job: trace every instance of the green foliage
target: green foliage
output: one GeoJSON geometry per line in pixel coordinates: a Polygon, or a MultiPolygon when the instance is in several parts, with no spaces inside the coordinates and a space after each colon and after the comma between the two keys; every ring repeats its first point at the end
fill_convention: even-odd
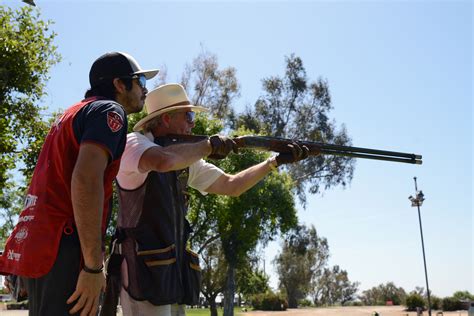
{"type": "MultiPolygon", "coordinates": [[[[190,308],[192,309],[186,309],[186,316],[209,316],[210,314],[210,310],[208,309],[194,308],[190,308]]],[[[234,310],[234,315],[238,316],[241,315],[246,315],[241,313],[241,308],[237,307],[235,307],[234,310]]],[[[221,310],[220,308],[217,312],[216,316],[222,316],[223,314],[222,308],[221,310]]]]}
{"type": "Polygon", "coordinates": [[[42,108],[35,104],[45,95],[45,88],[50,68],[59,61],[60,57],[53,42],[56,34],[49,29],[51,22],[40,20],[39,11],[27,6],[14,10],[4,6],[0,6],[0,19],[1,23],[0,36],[2,43],[0,47],[0,151],[0,186],[3,192],[7,178],[8,171],[14,169],[22,163],[26,165],[22,170],[24,176],[28,179],[34,167],[38,153],[47,130],[45,123],[41,118],[40,112],[42,108]]]}
{"type": "Polygon", "coordinates": [[[276,265],[281,287],[283,288],[287,295],[289,306],[291,308],[296,308],[298,300],[305,298],[311,290],[311,281],[316,275],[320,275],[324,266],[326,265],[329,255],[329,250],[326,238],[318,236],[316,229],[312,225],[309,229],[303,225],[299,225],[293,230],[285,240],[283,244],[282,251],[274,260],[276,265]]]}
{"type": "Polygon", "coordinates": [[[201,254],[201,265],[202,281],[201,292],[209,303],[211,310],[211,315],[217,315],[217,308],[215,300],[218,294],[224,291],[227,267],[227,263],[225,260],[221,245],[219,240],[215,240],[204,248],[201,254]]]}
{"type": "Polygon", "coordinates": [[[311,301],[311,300],[304,298],[306,299],[302,299],[298,301],[298,306],[301,307],[311,307],[313,305],[311,301]]]}
{"type": "Polygon", "coordinates": [[[41,112],[43,108],[37,105],[45,93],[45,86],[48,79],[48,72],[53,65],[60,61],[60,57],[53,42],[56,34],[49,29],[51,22],[41,20],[39,11],[26,6],[16,10],[0,5],[0,37],[2,41],[0,49],[0,209],[5,223],[0,229],[0,238],[3,243],[13,226],[13,218],[21,209],[21,203],[25,188],[31,178],[37,158],[50,124],[44,120],[41,112]],[[16,169],[21,172],[22,178],[16,180],[12,175],[16,169]]]}
{"type": "Polygon", "coordinates": [[[465,304],[461,301],[456,298],[452,297],[447,297],[442,299],[442,303],[441,303],[443,311],[454,311],[461,310],[465,309],[465,304]]]}
{"type": "Polygon", "coordinates": [[[280,295],[269,292],[270,293],[257,294],[252,297],[252,307],[257,310],[278,311],[284,311],[288,308],[288,304],[286,300],[280,295]]]}
{"type": "Polygon", "coordinates": [[[406,297],[405,304],[407,308],[408,311],[414,311],[418,308],[416,307],[423,308],[424,308],[425,304],[425,301],[423,297],[418,293],[411,293],[406,297]]]}
{"type": "MultiPolygon", "coordinates": [[[[253,109],[249,108],[241,115],[234,117],[232,121],[234,128],[243,126],[253,129],[258,132],[272,136],[330,143],[340,145],[350,145],[351,141],[344,126],[338,128],[334,120],[330,119],[329,113],[332,108],[328,82],[320,78],[313,82],[308,78],[302,60],[294,55],[285,58],[286,69],[285,75],[266,78],[262,80],[263,94],[256,102],[253,109]]],[[[309,192],[313,194],[336,185],[344,186],[352,179],[354,168],[354,161],[350,158],[339,156],[318,156],[287,167],[291,176],[295,181],[298,195],[304,204],[306,200],[305,189],[308,185],[309,192]]]]}
{"type": "Polygon", "coordinates": [[[143,111],[136,113],[131,114],[127,116],[128,126],[128,133],[129,133],[133,132],[133,128],[138,121],[145,117],[147,114],[144,110],[143,111]]]}
{"type": "Polygon", "coordinates": [[[221,120],[227,121],[229,117],[233,112],[232,103],[240,94],[240,85],[236,77],[236,69],[232,67],[228,67],[223,69],[219,69],[217,56],[204,50],[191,63],[185,66],[185,70],[182,76],[181,83],[185,88],[190,96],[192,103],[196,105],[203,106],[209,109],[211,115],[221,120]]]}
{"type": "Polygon", "coordinates": [[[453,298],[459,300],[470,301],[474,301],[474,295],[473,295],[468,291],[457,291],[453,294],[453,298]]]}
{"type": "MultiPolygon", "coordinates": [[[[296,211],[292,194],[293,183],[286,173],[279,174],[275,173],[269,175],[263,180],[251,189],[238,197],[232,197],[213,195],[204,196],[195,190],[190,190],[190,200],[188,218],[193,228],[194,232],[191,238],[191,244],[201,252],[213,241],[217,239],[221,242],[226,262],[234,268],[245,266],[250,252],[254,249],[259,242],[264,243],[271,239],[278,231],[286,232],[296,224],[296,211]]],[[[237,155],[234,154],[223,160],[212,161],[212,163],[221,168],[228,173],[234,174],[258,163],[267,158],[269,154],[250,150],[244,150],[237,155]]],[[[211,120],[204,115],[199,115],[193,132],[197,134],[216,134],[222,129],[221,121],[211,120]]],[[[251,132],[243,130],[236,131],[233,135],[249,134],[251,132]]],[[[219,270],[224,277],[230,273],[219,270]]],[[[204,276],[203,282],[208,277],[204,276]]]]}
{"type": "Polygon", "coordinates": [[[256,294],[268,292],[270,290],[269,283],[269,276],[264,273],[265,272],[254,269],[249,265],[240,268],[237,272],[237,280],[238,292],[242,294],[245,300],[249,300],[251,296],[256,294]]]}
{"type": "Polygon", "coordinates": [[[406,297],[406,293],[403,288],[399,288],[392,282],[387,282],[389,283],[379,285],[368,290],[364,291],[360,298],[365,305],[385,305],[387,301],[392,301],[394,305],[399,305],[404,302],[406,297]]]}
{"type": "Polygon", "coordinates": [[[430,295],[431,307],[432,310],[440,310],[442,307],[442,302],[441,298],[438,297],[433,295],[430,295]]]}
{"type": "Polygon", "coordinates": [[[313,286],[312,293],[315,304],[320,305],[333,305],[337,303],[343,305],[355,299],[355,295],[358,290],[359,282],[350,282],[347,271],[342,270],[337,264],[330,269],[325,267],[323,274],[319,276],[316,276],[313,281],[313,286]]]}

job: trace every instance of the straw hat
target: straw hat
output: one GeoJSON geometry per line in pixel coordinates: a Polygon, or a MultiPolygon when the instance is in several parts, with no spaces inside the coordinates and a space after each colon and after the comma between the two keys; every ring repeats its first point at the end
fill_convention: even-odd
{"type": "Polygon", "coordinates": [[[148,93],[145,102],[145,109],[148,114],[135,125],[133,129],[135,131],[140,131],[145,123],[162,114],[167,112],[179,109],[188,109],[195,112],[208,111],[204,107],[192,105],[184,89],[180,84],[173,83],[160,86],[148,93]]]}

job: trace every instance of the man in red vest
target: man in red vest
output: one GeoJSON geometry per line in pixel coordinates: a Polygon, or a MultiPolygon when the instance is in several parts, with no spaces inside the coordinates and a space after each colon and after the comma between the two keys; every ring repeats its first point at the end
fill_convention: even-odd
{"type": "Polygon", "coordinates": [[[100,294],[105,288],[105,279],[103,268],[103,240],[112,190],[112,182],[118,171],[121,156],[125,147],[127,128],[127,114],[141,111],[147,93],[146,80],[154,77],[159,70],[142,70],[134,58],[126,53],[112,52],[99,57],[93,64],[89,74],[91,88],[85,93],[85,99],[69,108],[56,120],[46,138],[37,163],[18,222],[6,244],[4,253],[0,258],[0,274],[21,276],[26,282],[29,300],[29,315],[96,315],[100,294]]]}

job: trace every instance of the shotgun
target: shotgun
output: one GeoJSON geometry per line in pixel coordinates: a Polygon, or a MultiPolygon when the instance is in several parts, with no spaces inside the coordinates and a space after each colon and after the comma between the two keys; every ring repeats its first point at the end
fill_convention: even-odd
{"type": "MultiPolygon", "coordinates": [[[[330,144],[318,142],[295,140],[276,137],[262,136],[238,136],[233,139],[239,148],[246,148],[283,153],[289,152],[287,144],[296,143],[300,146],[304,146],[308,147],[310,156],[316,156],[320,154],[325,155],[330,155],[379,160],[406,163],[422,165],[422,155],[407,153],[373,149],[330,144]]],[[[210,137],[205,135],[174,135],[168,135],[173,142],[197,142],[210,137]]]]}

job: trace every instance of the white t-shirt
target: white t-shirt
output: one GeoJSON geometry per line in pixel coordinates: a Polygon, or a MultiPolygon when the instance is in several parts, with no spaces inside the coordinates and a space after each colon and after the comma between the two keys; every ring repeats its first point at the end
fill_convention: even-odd
{"type": "MultiPolygon", "coordinates": [[[[117,177],[117,181],[122,188],[128,190],[132,190],[137,188],[144,183],[149,172],[144,172],[138,168],[139,161],[143,153],[148,149],[154,146],[160,146],[153,142],[153,136],[150,132],[144,135],[138,132],[137,132],[127,134],[127,141],[125,149],[121,159],[120,168],[117,177]]],[[[208,194],[204,191],[220,177],[225,172],[212,164],[205,162],[202,158],[189,166],[189,172],[188,185],[198,190],[203,194],[208,194]]]]}

